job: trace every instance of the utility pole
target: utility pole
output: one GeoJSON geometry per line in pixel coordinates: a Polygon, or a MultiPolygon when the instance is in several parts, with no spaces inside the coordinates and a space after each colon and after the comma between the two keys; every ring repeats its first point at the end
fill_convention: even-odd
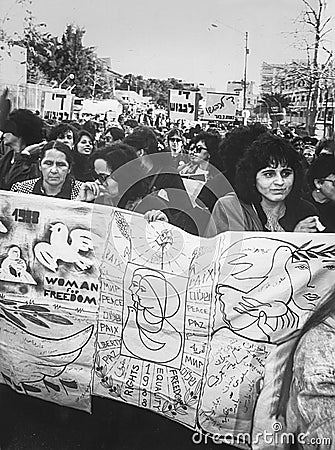
{"type": "Polygon", "coordinates": [[[243,110],[247,109],[246,108],[246,99],[247,79],[247,61],[249,52],[248,45],[248,32],[246,32],[245,35],[245,48],[244,67],[243,87],[243,110]]]}

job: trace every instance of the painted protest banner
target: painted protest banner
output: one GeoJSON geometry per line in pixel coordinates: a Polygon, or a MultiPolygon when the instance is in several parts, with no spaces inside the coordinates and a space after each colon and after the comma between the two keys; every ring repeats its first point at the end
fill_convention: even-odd
{"type": "MultiPolygon", "coordinates": [[[[99,271],[93,248],[90,214],[92,207],[83,203],[71,203],[71,208],[69,201],[35,196],[20,195],[1,191],[0,228],[0,322],[1,331],[0,354],[0,382],[5,383],[17,391],[68,406],[90,411],[91,395],[91,373],[95,348],[96,316],[100,301],[99,271]]],[[[98,229],[94,240],[100,239],[98,229]]]]}
{"type": "Polygon", "coordinates": [[[206,107],[205,107],[203,120],[228,121],[235,120],[238,98],[238,94],[233,93],[229,93],[207,92],[206,97],[206,107]]]}
{"type": "Polygon", "coordinates": [[[198,114],[199,93],[192,91],[170,89],[169,92],[169,99],[168,108],[170,121],[171,120],[175,121],[180,120],[184,120],[193,121],[197,120],[198,114]]]}
{"type": "MultiPolygon", "coordinates": [[[[298,331],[314,309],[334,289],[335,249],[333,235],[294,233],[225,233],[210,239],[196,237],[166,223],[147,223],[141,215],[108,207],[52,199],[30,196],[27,210],[27,196],[10,193],[1,193],[0,253],[1,319],[0,368],[2,381],[18,391],[70,406],[88,410],[90,394],[97,395],[148,409],[200,432],[219,437],[240,448],[248,448],[259,431],[274,432],[271,409],[277,397],[285,359],[298,331]]],[[[269,443],[258,440],[257,448],[269,449],[269,443]]]]}
{"type": "Polygon", "coordinates": [[[276,383],[283,369],[283,354],[287,356],[294,337],[314,308],[334,289],[335,281],[333,277],[335,249],[332,235],[293,233],[226,233],[211,239],[196,238],[166,224],[144,224],[141,217],[134,218],[129,212],[120,211],[113,215],[102,264],[102,295],[106,296],[99,312],[105,334],[98,336],[97,364],[95,370],[94,393],[152,410],[208,435],[226,437],[233,445],[248,449],[253,439],[253,431],[268,425],[267,432],[273,432],[270,409],[278,395],[280,383],[276,383]],[[266,402],[258,402],[260,394],[266,398],[266,402]],[[263,384],[264,377],[272,382],[263,384]]]}

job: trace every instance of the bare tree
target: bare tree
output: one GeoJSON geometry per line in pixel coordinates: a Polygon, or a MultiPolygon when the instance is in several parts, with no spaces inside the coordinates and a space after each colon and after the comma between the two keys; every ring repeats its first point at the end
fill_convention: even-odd
{"type": "Polygon", "coordinates": [[[283,93],[287,92],[289,85],[297,90],[304,90],[307,94],[306,123],[306,129],[309,134],[314,134],[316,117],[317,117],[319,90],[324,86],[324,80],[330,77],[330,73],[333,69],[332,61],[334,56],[331,51],[327,49],[327,35],[331,31],[330,26],[332,17],[326,15],[326,0],[301,0],[303,7],[303,11],[296,21],[299,26],[293,35],[300,49],[305,51],[305,60],[297,60],[285,65],[278,71],[274,88],[275,92],[283,93]]]}

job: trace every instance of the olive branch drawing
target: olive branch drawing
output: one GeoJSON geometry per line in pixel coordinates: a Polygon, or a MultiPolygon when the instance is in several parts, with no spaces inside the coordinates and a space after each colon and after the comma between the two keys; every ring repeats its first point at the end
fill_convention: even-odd
{"type": "Polygon", "coordinates": [[[118,385],[114,385],[113,383],[112,376],[108,377],[107,374],[107,365],[101,365],[100,355],[98,354],[97,353],[95,360],[95,368],[94,366],[95,373],[98,378],[100,378],[100,383],[103,387],[107,389],[110,395],[116,398],[121,396],[121,387],[118,385]]]}
{"type": "Polygon", "coordinates": [[[19,327],[26,329],[27,327],[23,320],[29,321],[35,325],[46,328],[51,328],[47,322],[60,325],[73,325],[73,323],[68,319],[58,314],[52,313],[49,308],[41,305],[30,304],[26,304],[18,306],[18,303],[12,300],[0,299],[0,319],[1,317],[19,327]]]}
{"type": "Polygon", "coordinates": [[[162,407],[162,413],[168,416],[176,417],[178,415],[184,415],[188,414],[188,407],[194,407],[198,402],[201,390],[201,380],[199,380],[194,390],[188,389],[185,393],[183,399],[179,398],[172,400],[174,401],[165,400],[162,407]]]}
{"type": "Polygon", "coordinates": [[[310,246],[312,240],[304,243],[292,253],[292,258],[296,260],[306,259],[308,260],[317,258],[321,257],[326,258],[335,258],[335,245],[328,246],[325,244],[319,244],[310,246]]]}

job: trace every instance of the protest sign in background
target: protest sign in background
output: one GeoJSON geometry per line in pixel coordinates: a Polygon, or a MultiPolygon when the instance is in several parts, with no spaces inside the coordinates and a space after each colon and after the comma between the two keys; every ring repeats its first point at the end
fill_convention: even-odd
{"type": "Polygon", "coordinates": [[[227,121],[231,121],[235,119],[238,99],[238,94],[230,93],[207,92],[206,97],[206,105],[203,118],[204,120],[227,121]]]}
{"type": "Polygon", "coordinates": [[[169,89],[169,101],[168,105],[169,115],[170,120],[181,120],[195,121],[198,117],[198,113],[199,93],[193,91],[177,90],[169,89]]]}
{"type": "Polygon", "coordinates": [[[70,406],[88,409],[91,384],[93,380],[93,394],[148,409],[209,435],[228,436],[233,444],[244,449],[252,442],[252,432],[259,430],[273,432],[270,410],[277,398],[285,357],[297,332],[314,309],[335,288],[333,275],[335,250],[332,235],[295,233],[225,233],[210,239],[198,238],[166,223],[147,223],[141,215],[102,206],[75,203],[38,197],[30,197],[27,211],[27,197],[3,192],[1,196],[1,257],[0,264],[1,302],[1,381],[22,392],[70,406]],[[76,346],[58,344],[73,340],[80,336],[76,346]],[[76,239],[86,235],[85,244],[76,239]]]}

